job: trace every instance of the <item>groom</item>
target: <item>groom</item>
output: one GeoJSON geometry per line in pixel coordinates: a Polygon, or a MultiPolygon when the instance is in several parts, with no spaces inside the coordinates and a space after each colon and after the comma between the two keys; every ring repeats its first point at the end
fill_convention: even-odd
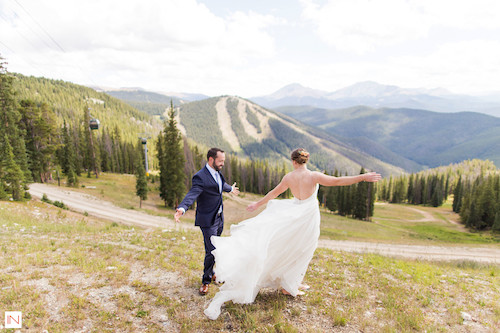
{"type": "Polygon", "coordinates": [[[220,171],[224,165],[225,157],[224,151],[218,148],[211,148],[207,154],[207,164],[192,177],[192,187],[177,208],[174,218],[177,223],[180,218],[197,199],[195,225],[200,227],[203,234],[205,248],[204,271],[202,279],[202,284],[199,290],[200,295],[206,295],[210,283],[216,279],[213,270],[215,262],[214,256],[210,253],[214,250],[210,237],[214,235],[219,236],[222,234],[224,221],[223,208],[222,191],[231,192],[237,195],[239,194],[239,190],[235,182],[232,187],[226,183],[223,176],[220,171]]]}

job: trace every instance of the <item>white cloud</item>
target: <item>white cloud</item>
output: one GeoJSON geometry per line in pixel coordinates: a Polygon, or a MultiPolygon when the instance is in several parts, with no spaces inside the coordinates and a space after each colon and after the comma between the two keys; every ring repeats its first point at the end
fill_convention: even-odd
{"type": "Polygon", "coordinates": [[[443,0],[384,0],[380,1],[366,0],[329,0],[323,5],[319,5],[316,0],[300,0],[303,7],[303,18],[315,27],[316,32],[322,40],[340,50],[363,54],[376,48],[428,37],[433,27],[455,28],[463,30],[488,29],[500,29],[500,21],[497,17],[500,13],[500,2],[493,0],[461,1],[443,0]]]}
{"type": "Polygon", "coordinates": [[[429,23],[436,25],[441,25],[445,27],[457,28],[466,30],[479,29],[496,29],[500,28],[500,20],[497,18],[500,13],[500,2],[493,0],[477,0],[473,1],[461,0],[424,0],[422,1],[414,0],[424,15],[429,17],[429,23]]]}
{"type": "Polygon", "coordinates": [[[406,87],[444,87],[453,91],[500,90],[499,71],[500,0],[466,0],[296,0],[285,4],[291,10],[266,10],[250,0],[238,2],[238,12],[225,7],[214,11],[216,4],[229,2],[190,0],[106,0],[69,1],[65,0],[0,0],[0,53],[8,62],[8,71],[71,81],[77,83],[119,87],[134,86],[156,91],[198,92],[211,95],[232,94],[248,97],[272,92],[291,82],[297,82],[313,88],[331,91],[361,81],[369,80],[406,87]],[[58,47],[19,5],[21,3],[65,51],[58,47]],[[224,12],[226,16],[217,16],[215,12],[224,12]]]}
{"type": "Polygon", "coordinates": [[[390,59],[391,64],[398,69],[393,78],[393,82],[406,82],[421,86],[446,87],[456,93],[468,93],[486,91],[494,89],[499,89],[498,80],[500,76],[500,41],[477,40],[443,44],[434,52],[425,56],[407,56],[390,59]]]}
{"type": "Polygon", "coordinates": [[[413,3],[399,0],[371,1],[367,0],[341,0],[329,1],[323,6],[317,5],[314,0],[302,0],[304,8],[303,17],[314,25],[317,33],[324,41],[340,50],[364,53],[380,45],[389,45],[410,39],[414,39],[424,36],[428,33],[429,26],[423,13],[417,9],[413,3]]]}
{"type": "Polygon", "coordinates": [[[227,17],[217,17],[204,5],[193,0],[115,1],[88,0],[84,1],[51,0],[42,2],[37,0],[23,1],[22,5],[64,50],[60,50],[21,7],[14,0],[2,0],[0,4],[3,14],[0,18],[0,29],[3,43],[13,52],[8,52],[9,71],[33,72],[32,67],[39,68],[43,76],[47,72],[49,77],[66,79],[80,83],[98,83],[103,85],[124,86],[163,87],[167,89],[199,91],[210,93],[211,84],[199,80],[218,76],[217,71],[228,71],[231,66],[243,66],[256,59],[267,59],[275,54],[275,43],[273,37],[265,30],[270,26],[283,24],[283,20],[270,15],[263,15],[252,12],[236,12],[227,17]],[[174,81],[185,85],[176,87],[174,81]]]}

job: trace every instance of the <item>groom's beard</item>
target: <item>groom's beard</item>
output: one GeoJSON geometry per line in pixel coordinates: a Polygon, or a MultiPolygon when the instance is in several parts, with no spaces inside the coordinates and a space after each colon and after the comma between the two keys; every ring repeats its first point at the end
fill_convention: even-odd
{"type": "Polygon", "coordinates": [[[214,161],[212,165],[212,167],[215,171],[219,171],[222,169],[222,165],[221,167],[216,166],[215,161],[214,161]]]}

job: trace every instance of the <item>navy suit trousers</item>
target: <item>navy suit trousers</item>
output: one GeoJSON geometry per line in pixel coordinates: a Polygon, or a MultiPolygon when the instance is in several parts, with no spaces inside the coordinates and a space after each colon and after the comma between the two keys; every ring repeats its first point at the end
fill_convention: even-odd
{"type": "Polygon", "coordinates": [[[217,214],[213,225],[209,227],[200,227],[203,234],[204,240],[205,250],[204,269],[204,273],[202,279],[202,284],[210,284],[212,277],[214,273],[213,270],[215,262],[215,258],[211,252],[215,249],[210,239],[211,236],[221,236],[223,229],[223,222],[221,216],[217,214]]]}

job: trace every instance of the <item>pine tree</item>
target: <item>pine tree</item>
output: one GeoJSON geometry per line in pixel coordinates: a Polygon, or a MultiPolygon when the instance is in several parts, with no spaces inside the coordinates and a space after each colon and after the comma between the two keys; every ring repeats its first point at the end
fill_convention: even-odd
{"type": "Polygon", "coordinates": [[[121,141],[121,135],[118,127],[116,126],[113,133],[112,137],[113,153],[114,166],[113,167],[114,172],[120,173],[124,172],[122,170],[121,147],[120,143],[121,141]]]}
{"type": "Polygon", "coordinates": [[[478,205],[481,224],[477,227],[480,229],[491,227],[494,223],[496,210],[496,198],[493,185],[493,181],[492,177],[488,177],[485,182],[481,185],[479,197],[478,201],[478,205]]]}
{"type": "Polygon", "coordinates": [[[22,131],[19,129],[18,124],[20,117],[19,113],[16,109],[16,103],[14,97],[14,91],[12,87],[13,78],[8,74],[4,66],[3,58],[0,57],[0,154],[0,197],[7,197],[9,193],[14,200],[20,200],[24,194],[24,189],[31,178],[31,174],[28,167],[24,138],[22,131]]]}
{"type": "Polygon", "coordinates": [[[449,193],[450,189],[449,190],[450,183],[449,185],[450,181],[450,175],[448,172],[446,179],[446,181],[444,191],[444,200],[445,202],[448,198],[449,193]]]}
{"type": "Polygon", "coordinates": [[[369,210],[367,214],[368,219],[372,220],[371,219],[372,215],[373,217],[374,211],[375,203],[377,195],[377,185],[371,182],[369,183],[368,184],[368,200],[369,206],[368,208],[369,210]]]}
{"type": "MultiPolygon", "coordinates": [[[[8,199],[8,196],[6,192],[5,191],[5,185],[2,179],[0,179],[0,200],[3,200],[8,199]]],[[[1,170],[0,172],[1,174],[1,170]]]]}
{"type": "Polygon", "coordinates": [[[426,205],[429,201],[430,198],[429,193],[429,183],[427,178],[423,175],[421,178],[421,190],[422,188],[421,195],[421,204],[426,205]]]}
{"type": "Polygon", "coordinates": [[[453,192],[453,204],[452,206],[453,212],[457,213],[460,212],[462,203],[462,195],[463,197],[462,188],[462,179],[463,178],[459,177],[457,183],[453,192]]]}
{"type": "Polygon", "coordinates": [[[46,103],[38,104],[30,100],[21,100],[19,110],[21,117],[19,122],[19,126],[23,131],[25,136],[26,150],[29,157],[29,165],[34,181],[45,182],[50,179],[53,166],[54,154],[58,146],[56,138],[57,134],[55,114],[46,103]]]}
{"type": "Polygon", "coordinates": [[[178,129],[177,128],[177,123],[175,119],[175,111],[173,107],[173,103],[171,103],[168,120],[165,124],[163,136],[162,155],[158,158],[164,161],[160,166],[160,196],[164,201],[166,206],[175,207],[183,196],[185,192],[185,182],[184,165],[185,161],[183,151],[182,138],[178,129]]]}
{"type": "Polygon", "coordinates": [[[467,227],[471,228],[478,229],[482,228],[483,221],[482,223],[481,218],[482,213],[480,210],[480,206],[478,202],[479,201],[477,197],[473,195],[471,199],[469,216],[468,217],[465,223],[467,227]]]}
{"type": "Polygon", "coordinates": [[[413,195],[413,199],[411,203],[417,205],[422,203],[422,183],[420,179],[420,177],[417,173],[417,176],[415,177],[413,195]]]}
{"type": "MultiPolygon", "coordinates": [[[[333,186],[328,188],[326,200],[327,204],[326,205],[329,210],[333,212],[338,210],[339,204],[340,191],[340,187],[333,186]]],[[[335,170],[333,175],[338,178],[339,174],[338,170],[335,170]]]]}
{"type": "Polygon", "coordinates": [[[499,184],[500,176],[497,176],[496,179],[495,190],[497,194],[497,198],[496,211],[495,218],[494,222],[492,226],[492,230],[496,232],[500,232],[500,186],[498,186],[499,184]]]}
{"type": "Polygon", "coordinates": [[[142,201],[147,199],[148,195],[148,187],[145,168],[144,162],[140,155],[139,154],[136,160],[135,172],[136,178],[136,195],[139,196],[140,200],[140,208],[142,208],[142,201]]]}
{"type": "Polygon", "coordinates": [[[407,197],[407,202],[413,204],[414,202],[414,194],[415,196],[414,189],[414,174],[412,173],[409,178],[408,182],[407,197]]]}
{"type": "Polygon", "coordinates": [[[393,179],[392,174],[389,179],[389,182],[386,191],[385,196],[388,202],[392,202],[393,184],[393,179]]]}
{"type": "Polygon", "coordinates": [[[0,178],[3,182],[2,188],[5,185],[4,191],[11,194],[12,198],[15,200],[21,200],[24,195],[24,189],[23,182],[24,176],[22,171],[18,164],[16,163],[12,149],[7,136],[5,133],[4,138],[4,142],[0,146],[0,178]]]}
{"type": "Polygon", "coordinates": [[[440,180],[437,175],[432,178],[431,185],[431,194],[432,192],[431,201],[431,205],[434,207],[438,207],[442,205],[444,197],[443,183],[442,179],[440,180]]]}
{"type": "Polygon", "coordinates": [[[68,187],[77,187],[79,183],[79,181],[76,173],[74,170],[73,166],[70,166],[66,174],[67,176],[67,183],[66,183],[68,187]]]}
{"type": "Polygon", "coordinates": [[[497,209],[497,211],[495,215],[495,219],[493,224],[492,226],[492,230],[496,232],[500,232],[500,209],[497,209]]]}
{"type": "MultiPolygon", "coordinates": [[[[364,220],[369,218],[368,214],[370,210],[369,206],[370,204],[368,198],[368,183],[364,182],[361,182],[355,185],[355,190],[353,191],[354,195],[353,218],[364,220]]],[[[360,174],[366,173],[364,168],[361,168],[360,174]]]]}

